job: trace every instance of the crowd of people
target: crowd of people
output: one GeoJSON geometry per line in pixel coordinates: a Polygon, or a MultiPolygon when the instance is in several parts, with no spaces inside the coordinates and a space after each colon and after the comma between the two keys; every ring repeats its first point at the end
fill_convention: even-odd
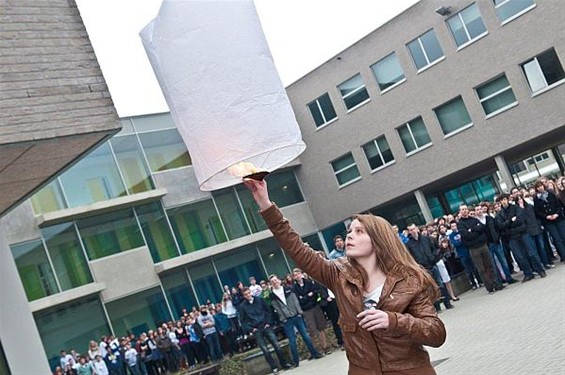
{"type": "MultiPolygon", "coordinates": [[[[103,375],[159,375],[210,363],[216,363],[242,350],[242,343],[254,340],[275,374],[279,370],[298,366],[300,361],[296,340],[297,332],[302,338],[313,360],[332,353],[333,348],[345,349],[342,331],[338,321],[340,314],[334,293],[297,268],[283,278],[273,275],[257,283],[256,277],[250,277],[248,287],[239,281],[234,287],[224,286],[222,301],[182,310],[179,320],[167,322],[145,333],[118,338],[112,336],[102,337],[100,341],[91,341],[85,354],[80,355],[74,351],[61,351],[60,364],[54,374],[103,375]],[[280,327],[289,340],[290,362],[284,357],[279,345],[275,327],[280,327]],[[337,341],[331,344],[324,333],[330,321],[337,341]],[[268,348],[268,342],[273,348],[279,364],[274,359],[268,348]]],[[[431,276],[439,288],[441,296],[434,304],[437,312],[441,311],[440,301],[447,310],[453,308],[452,301],[459,301],[451,284],[451,278],[464,271],[473,290],[483,286],[490,295],[516,282],[517,268],[523,272],[522,282],[528,282],[537,276],[544,278],[557,261],[565,262],[565,177],[556,180],[541,178],[531,188],[513,188],[509,194],[501,194],[492,202],[481,202],[473,207],[461,204],[457,214],[441,217],[426,225],[420,226],[412,224],[402,231],[393,226],[400,240],[415,262],[431,276]]],[[[347,255],[344,238],[338,235],[334,239],[334,247],[327,258],[333,261],[347,255]]],[[[382,291],[382,285],[374,297],[377,302],[382,291]]],[[[326,256],[323,252],[317,252],[320,257],[326,256]]]]}

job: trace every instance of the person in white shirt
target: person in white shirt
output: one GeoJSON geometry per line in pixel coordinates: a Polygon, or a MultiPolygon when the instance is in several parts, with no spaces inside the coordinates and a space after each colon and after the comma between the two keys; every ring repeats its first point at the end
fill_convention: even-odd
{"type": "Polygon", "coordinates": [[[126,344],[126,350],[124,354],[125,360],[132,375],[141,375],[141,373],[140,369],[138,365],[138,355],[137,351],[133,348],[132,349],[131,344],[127,343],[129,344],[126,344]]]}
{"type": "Polygon", "coordinates": [[[94,360],[93,362],[93,366],[95,370],[97,375],[109,375],[109,371],[106,364],[100,355],[97,355],[94,360]]]}
{"type": "Polygon", "coordinates": [[[258,284],[257,283],[255,277],[252,276],[248,278],[250,283],[249,290],[250,290],[253,297],[260,297],[262,290],[261,286],[258,284]]]}
{"type": "Polygon", "coordinates": [[[73,357],[69,354],[67,354],[65,350],[61,350],[60,355],[61,353],[60,361],[60,365],[64,372],[66,372],[68,368],[72,368],[75,362],[74,363],[73,357]]]}

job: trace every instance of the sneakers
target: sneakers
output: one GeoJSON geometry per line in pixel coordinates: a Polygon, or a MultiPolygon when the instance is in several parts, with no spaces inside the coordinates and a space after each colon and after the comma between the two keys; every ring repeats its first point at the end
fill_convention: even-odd
{"type": "Polygon", "coordinates": [[[455,308],[455,306],[451,304],[449,304],[444,307],[448,310],[455,308]]]}
{"type": "Polygon", "coordinates": [[[534,276],[533,275],[530,275],[526,276],[523,278],[522,283],[524,283],[534,279],[534,276]]]}
{"type": "Polygon", "coordinates": [[[501,284],[497,284],[496,286],[495,284],[494,290],[499,291],[504,289],[505,288],[507,287],[501,284]]]}
{"type": "Polygon", "coordinates": [[[276,374],[280,371],[276,368],[272,369],[272,374],[276,374]]]}
{"type": "Polygon", "coordinates": [[[541,271],[539,274],[539,275],[541,278],[545,278],[547,276],[545,271],[541,271]]]}
{"type": "Polygon", "coordinates": [[[294,367],[290,364],[287,363],[282,366],[284,370],[285,369],[289,369],[294,367]]]}
{"type": "Polygon", "coordinates": [[[517,280],[512,278],[511,278],[505,282],[509,283],[507,284],[512,284],[517,282],[517,280]]]}

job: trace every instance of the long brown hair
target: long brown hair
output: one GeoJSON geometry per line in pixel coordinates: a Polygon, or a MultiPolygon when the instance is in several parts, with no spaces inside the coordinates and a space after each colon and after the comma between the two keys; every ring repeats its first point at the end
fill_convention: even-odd
{"type": "MultiPolygon", "coordinates": [[[[370,238],[375,252],[377,256],[377,266],[382,270],[385,275],[399,275],[409,279],[415,276],[432,303],[439,299],[439,291],[436,283],[429,273],[418,264],[411,255],[392,228],[391,224],[384,218],[370,214],[357,214],[352,219],[357,220],[362,224],[370,238]]],[[[350,259],[351,263],[363,274],[363,286],[365,289],[368,278],[366,272],[354,259],[350,259]]]]}

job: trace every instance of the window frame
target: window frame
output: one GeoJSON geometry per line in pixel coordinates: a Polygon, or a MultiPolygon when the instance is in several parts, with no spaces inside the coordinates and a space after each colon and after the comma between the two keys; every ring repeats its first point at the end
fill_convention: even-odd
{"type": "Polygon", "coordinates": [[[483,111],[485,114],[485,119],[489,119],[514,107],[519,104],[512,88],[512,86],[505,73],[503,73],[498,75],[487,81],[479,85],[474,88],[475,93],[483,111]],[[490,113],[487,113],[483,105],[483,103],[509,90],[513,92],[515,98],[514,102],[510,103],[505,106],[498,109],[490,113]],[[479,89],[504,76],[508,82],[508,86],[493,93],[483,98],[482,99],[479,93],[479,89]]]}
{"type": "Polygon", "coordinates": [[[352,184],[362,179],[362,177],[354,157],[351,150],[343,155],[331,161],[330,162],[330,166],[333,174],[335,178],[339,189],[343,188],[352,184]],[[357,171],[360,175],[356,177],[342,184],[341,185],[337,175],[354,167],[358,170],[357,171]],[[350,156],[353,161],[353,163],[339,170],[335,170],[334,163],[335,163],[347,157],[350,156]]]}
{"type": "Polygon", "coordinates": [[[397,56],[395,50],[384,57],[380,59],[370,66],[371,70],[379,88],[381,95],[404,83],[407,79],[403,68],[397,56]],[[391,57],[393,55],[401,70],[403,78],[391,85],[382,90],[380,86],[381,84],[379,81],[376,73],[375,68],[378,64],[391,57]]]}
{"type": "Polygon", "coordinates": [[[444,135],[444,139],[451,137],[467,129],[471,128],[474,124],[466,105],[461,95],[459,95],[433,108],[432,110],[434,113],[442,131],[444,135]],[[462,102],[465,109],[470,120],[471,121],[446,134],[439,116],[438,117],[437,110],[439,109],[458,100],[458,99],[462,102]]]}
{"type": "Polygon", "coordinates": [[[447,26],[454,41],[457,47],[456,52],[479,40],[488,35],[488,28],[487,28],[479,8],[476,3],[472,3],[454,15],[450,17],[445,21],[447,26]],[[484,27],[485,27],[485,31],[472,38],[469,33],[467,24],[464,20],[462,14],[464,12],[474,6],[476,7],[484,27]],[[463,27],[464,32],[467,37],[467,41],[458,46],[458,44],[453,31],[449,22],[456,17],[458,17],[463,27]]]}
{"type": "Polygon", "coordinates": [[[518,18],[524,14],[535,8],[537,5],[534,0],[532,0],[533,4],[525,8],[504,20],[502,20],[499,12],[498,9],[507,4],[516,0],[506,0],[499,4],[495,4],[495,0],[492,0],[494,9],[497,16],[501,23],[500,25],[503,26],[508,23],[518,18]]]}
{"type": "Polygon", "coordinates": [[[445,60],[445,53],[443,50],[435,32],[434,28],[430,28],[430,29],[420,35],[414,39],[413,39],[406,44],[406,47],[418,74],[428,69],[444,60],[445,60]],[[434,35],[437,41],[443,55],[433,61],[429,61],[428,55],[421,40],[424,35],[431,31],[434,35]],[[428,63],[424,66],[419,69],[417,65],[414,57],[408,45],[416,41],[417,41],[420,48],[423,53],[425,58],[428,63]]]}
{"type": "Polygon", "coordinates": [[[361,146],[362,149],[368,164],[371,170],[371,173],[374,173],[383,169],[395,163],[395,159],[387,139],[385,135],[383,134],[370,141],[366,143],[361,146]],[[372,144],[375,146],[382,163],[379,167],[373,169],[370,163],[365,147],[372,144]],[[385,160],[380,147],[377,140],[384,139],[388,146],[392,156],[392,160],[385,162],[385,160]]]}
{"type": "Polygon", "coordinates": [[[316,128],[316,130],[319,130],[338,120],[338,116],[330,96],[328,92],[326,92],[307,104],[306,106],[307,106],[310,112],[310,114],[314,122],[314,124],[316,128]],[[325,96],[327,96],[334,111],[335,115],[332,119],[328,120],[327,121],[326,116],[319,101],[320,97],[321,98],[325,96]],[[325,123],[318,125],[316,122],[315,118],[312,113],[312,110],[310,109],[310,105],[316,103],[317,108],[325,123]]]}
{"type": "Polygon", "coordinates": [[[422,117],[418,115],[418,117],[404,123],[396,128],[397,133],[400,140],[406,153],[406,158],[417,153],[432,146],[433,142],[430,136],[424,121],[422,117]],[[422,123],[423,123],[427,133],[430,140],[428,143],[421,145],[423,146],[418,146],[416,139],[412,130],[412,124],[416,119],[421,119],[422,123]],[[407,127],[411,138],[413,142],[416,147],[414,150],[408,152],[405,146],[399,131],[402,127],[407,127]]]}
{"type": "Polygon", "coordinates": [[[337,85],[337,88],[345,106],[348,114],[353,111],[367,103],[370,102],[371,98],[367,89],[361,73],[357,73],[348,79],[337,85]],[[346,98],[347,98],[360,92],[364,88],[368,97],[364,100],[358,103],[349,109],[347,105],[346,98]],[[356,78],[357,77],[361,78],[362,85],[356,88],[349,93],[343,95],[340,87],[350,81],[356,78]]]}
{"type": "Polygon", "coordinates": [[[552,48],[547,49],[531,58],[518,65],[526,81],[526,83],[531,93],[531,96],[534,97],[552,89],[565,83],[565,74],[562,76],[564,77],[555,82],[550,85],[547,84],[547,80],[541,67],[539,63],[538,57],[552,50],[554,51],[557,61],[561,66],[562,71],[565,73],[565,70],[554,47],[550,47],[552,48]],[[544,87],[536,91],[533,91],[528,75],[525,70],[524,66],[531,62],[535,62],[537,69],[537,73],[541,73],[546,87],[544,87]]]}

